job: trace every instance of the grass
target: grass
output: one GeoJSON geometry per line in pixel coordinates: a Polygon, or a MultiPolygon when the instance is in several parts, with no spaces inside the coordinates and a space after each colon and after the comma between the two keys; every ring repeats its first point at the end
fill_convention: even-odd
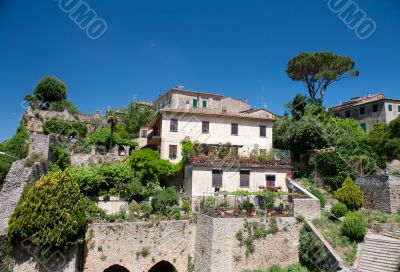
{"type": "Polygon", "coordinates": [[[363,215],[364,219],[368,226],[370,228],[373,224],[378,223],[400,223],[400,214],[388,214],[378,211],[364,210],[360,210],[361,214],[363,215]]]}
{"type": "Polygon", "coordinates": [[[348,265],[352,265],[356,259],[357,251],[357,243],[351,241],[346,237],[342,235],[341,230],[341,222],[336,220],[331,219],[328,213],[322,211],[322,218],[313,220],[313,224],[317,227],[324,237],[340,256],[348,265]]]}

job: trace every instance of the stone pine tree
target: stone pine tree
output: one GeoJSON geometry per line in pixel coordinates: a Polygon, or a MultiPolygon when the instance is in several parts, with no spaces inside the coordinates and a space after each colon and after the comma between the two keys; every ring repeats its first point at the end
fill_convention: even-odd
{"type": "Polygon", "coordinates": [[[310,98],[318,102],[322,103],[328,87],[333,83],[341,80],[345,78],[354,77],[359,75],[359,71],[354,69],[355,63],[351,58],[343,56],[339,56],[329,52],[303,52],[298,55],[289,61],[288,63],[286,72],[291,79],[295,81],[300,81],[304,83],[308,91],[310,98]]]}

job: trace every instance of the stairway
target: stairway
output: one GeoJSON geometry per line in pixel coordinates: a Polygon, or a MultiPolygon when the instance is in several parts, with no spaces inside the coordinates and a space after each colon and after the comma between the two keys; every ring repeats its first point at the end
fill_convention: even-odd
{"type": "Polygon", "coordinates": [[[362,248],[357,271],[362,272],[400,272],[400,239],[398,239],[382,235],[368,234],[365,238],[365,242],[363,248],[362,248]]]}

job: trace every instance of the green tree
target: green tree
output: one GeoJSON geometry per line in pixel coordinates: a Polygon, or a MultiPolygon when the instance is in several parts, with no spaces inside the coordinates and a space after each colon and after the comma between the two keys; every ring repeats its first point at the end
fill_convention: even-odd
{"type": "Polygon", "coordinates": [[[286,72],[291,79],[295,81],[300,81],[304,83],[312,100],[322,102],[328,87],[333,83],[345,78],[358,76],[360,71],[354,70],[355,62],[348,57],[340,56],[334,54],[330,52],[303,52],[298,55],[289,61],[288,63],[286,72]]]}
{"type": "Polygon", "coordinates": [[[115,130],[116,126],[119,121],[119,116],[118,116],[116,111],[114,110],[108,110],[107,113],[107,123],[110,124],[110,139],[109,143],[110,143],[109,149],[111,150],[113,147],[113,134],[115,130]]]}
{"type": "Polygon", "coordinates": [[[362,241],[364,237],[367,232],[367,227],[366,223],[365,223],[362,215],[358,212],[348,212],[346,216],[341,227],[341,232],[342,230],[343,235],[347,236],[349,239],[357,241],[362,241]]]}
{"type": "Polygon", "coordinates": [[[358,186],[356,186],[350,176],[348,176],[343,183],[341,188],[336,192],[336,196],[338,200],[346,204],[347,208],[352,211],[357,210],[361,208],[363,203],[363,194],[358,186]]]}
{"type": "Polygon", "coordinates": [[[29,190],[25,196],[15,209],[9,221],[8,240],[10,245],[14,245],[21,241],[28,239],[34,246],[42,246],[50,243],[52,246],[51,250],[63,249],[67,249],[73,245],[84,233],[87,219],[85,214],[86,204],[85,198],[80,192],[78,185],[74,182],[67,171],[50,174],[43,177],[34,185],[29,190]]]}
{"type": "Polygon", "coordinates": [[[122,109],[123,114],[122,115],[121,121],[125,128],[127,132],[136,138],[138,136],[141,125],[142,126],[148,125],[152,121],[156,118],[156,114],[153,109],[149,106],[141,104],[137,102],[131,102],[128,106],[122,109]]]}
{"type": "Polygon", "coordinates": [[[48,102],[49,103],[53,102],[62,101],[66,99],[67,95],[67,88],[64,82],[63,82],[57,78],[52,76],[45,76],[45,77],[41,79],[35,88],[34,93],[38,100],[44,103],[48,102]]]}
{"type": "Polygon", "coordinates": [[[297,121],[301,119],[305,113],[307,102],[307,98],[299,93],[297,94],[296,94],[292,101],[288,104],[288,108],[290,109],[291,117],[292,115],[293,119],[297,121]]]}

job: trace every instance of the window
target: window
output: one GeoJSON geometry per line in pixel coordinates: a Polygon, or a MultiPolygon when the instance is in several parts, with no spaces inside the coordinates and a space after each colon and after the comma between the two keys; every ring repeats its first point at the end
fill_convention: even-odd
{"type": "Polygon", "coordinates": [[[141,130],[141,135],[140,133],[141,137],[142,138],[146,138],[147,136],[147,130],[141,130]]]}
{"type": "Polygon", "coordinates": [[[250,171],[248,170],[240,170],[240,187],[249,187],[250,177],[250,171]]]}
{"type": "Polygon", "coordinates": [[[222,187],[222,179],[223,171],[221,170],[212,170],[212,187],[220,187],[218,188],[222,187]]]}
{"type": "Polygon", "coordinates": [[[261,125],[260,128],[260,137],[266,137],[266,126],[261,125]]]}
{"type": "Polygon", "coordinates": [[[207,105],[208,101],[207,100],[203,100],[202,103],[202,108],[207,108],[207,105]]]}
{"type": "Polygon", "coordinates": [[[239,124],[233,123],[231,125],[231,134],[234,135],[238,135],[238,125],[239,124]]]}
{"type": "Polygon", "coordinates": [[[274,175],[266,175],[266,182],[267,188],[274,188],[275,186],[276,176],[274,175]]]}
{"type": "Polygon", "coordinates": [[[390,103],[388,106],[388,111],[392,111],[393,109],[392,105],[390,103]]]}
{"type": "Polygon", "coordinates": [[[177,155],[177,145],[169,145],[169,158],[172,159],[176,159],[177,155]]]}
{"type": "Polygon", "coordinates": [[[202,133],[209,133],[209,121],[202,121],[202,133]]]}
{"type": "Polygon", "coordinates": [[[350,110],[347,110],[345,113],[345,117],[347,118],[351,117],[350,110]]]}
{"type": "Polygon", "coordinates": [[[398,105],[398,112],[400,112],[400,105],[398,105]]]}
{"type": "Polygon", "coordinates": [[[360,115],[364,115],[365,113],[365,107],[361,107],[360,110],[360,115]]]}
{"type": "Polygon", "coordinates": [[[378,104],[374,104],[372,110],[374,112],[378,112],[378,104]]]}
{"type": "Polygon", "coordinates": [[[360,125],[363,130],[366,131],[366,123],[361,123],[360,125]]]}
{"type": "Polygon", "coordinates": [[[173,132],[177,132],[178,130],[178,120],[176,119],[171,119],[170,122],[170,131],[173,132]]]}
{"type": "Polygon", "coordinates": [[[196,108],[198,107],[198,100],[197,99],[193,99],[193,107],[196,108]]]}

